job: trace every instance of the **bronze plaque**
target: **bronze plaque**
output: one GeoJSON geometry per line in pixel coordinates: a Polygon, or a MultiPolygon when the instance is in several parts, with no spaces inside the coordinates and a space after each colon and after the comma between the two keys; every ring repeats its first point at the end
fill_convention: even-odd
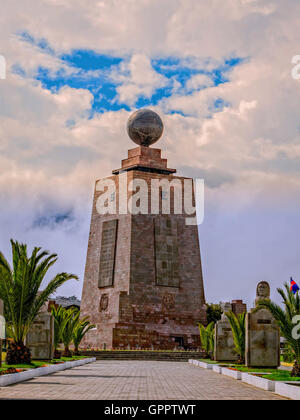
{"type": "Polygon", "coordinates": [[[98,286],[99,288],[113,286],[114,278],[115,259],[116,243],[117,236],[118,220],[116,219],[111,221],[103,222],[102,227],[102,232],[101,251],[100,260],[99,279],[98,286]]]}
{"type": "Polygon", "coordinates": [[[156,275],[156,284],[162,286],[174,287],[179,288],[179,257],[178,244],[177,221],[172,219],[171,217],[160,218],[154,219],[155,241],[155,253],[156,275]]]}
{"type": "Polygon", "coordinates": [[[258,319],[257,322],[259,324],[271,324],[271,320],[265,319],[258,319]]]}

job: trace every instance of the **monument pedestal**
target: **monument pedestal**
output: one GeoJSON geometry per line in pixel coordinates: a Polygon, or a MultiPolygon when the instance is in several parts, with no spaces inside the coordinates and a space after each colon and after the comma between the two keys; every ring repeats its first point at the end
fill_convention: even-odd
{"type": "MultiPolygon", "coordinates": [[[[257,310],[251,310],[246,317],[246,350],[245,354],[246,362],[246,366],[251,367],[260,367],[277,368],[280,364],[280,329],[271,313],[266,309],[262,308],[257,310]]],[[[255,304],[257,308],[261,301],[270,300],[270,287],[268,283],[262,280],[257,286],[255,304]]]]}
{"type": "Polygon", "coordinates": [[[50,313],[46,312],[41,312],[35,319],[26,337],[26,346],[30,348],[32,359],[37,360],[52,360],[54,353],[54,321],[53,317],[50,313]]]}
{"type": "Polygon", "coordinates": [[[280,330],[278,325],[273,317],[267,309],[261,309],[256,312],[251,312],[247,314],[246,319],[246,366],[253,367],[277,368],[280,364],[280,330]]]}
{"type": "Polygon", "coordinates": [[[238,360],[238,356],[234,350],[235,347],[233,337],[232,330],[229,322],[226,317],[217,322],[215,328],[215,338],[214,361],[234,361],[238,360]]]}

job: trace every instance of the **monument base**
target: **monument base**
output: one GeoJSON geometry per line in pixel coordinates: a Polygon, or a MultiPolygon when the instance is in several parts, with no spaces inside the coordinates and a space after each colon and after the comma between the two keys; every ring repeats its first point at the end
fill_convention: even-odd
{"type": "Polygon", "coordinates": [[[254,367],[277,368],[280,364],[280,330],[275,320],[268,310],[265,309],[261,309],[256,312],[251,312],[247,314],[246,321],[246,367],[254,367]]]}

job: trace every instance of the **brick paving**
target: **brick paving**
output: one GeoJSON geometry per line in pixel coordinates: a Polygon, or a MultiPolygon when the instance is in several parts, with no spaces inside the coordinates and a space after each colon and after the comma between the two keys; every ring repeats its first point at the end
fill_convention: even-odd
{"type": "Polygon", "coordinates": [[[94,399],[103,400],[212,400],[218,399],[225,400],[279,400],[283,398],[270,392],[264,391],[222,375],[182,362],[123,361],[98,361],[98,362],[49,375],[4,388],[0,388],[0,399],[44,399],[90,400],[94,399]]]}

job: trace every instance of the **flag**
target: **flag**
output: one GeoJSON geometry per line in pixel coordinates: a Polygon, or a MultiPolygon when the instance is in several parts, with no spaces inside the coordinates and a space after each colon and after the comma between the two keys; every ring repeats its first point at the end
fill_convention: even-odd
{"type": "Polygon", "coordinates": [[[293,279],[291,276],[290,282],[291,284],[290,289],[294,294],[298,293],[296,292],[300,290],[300,288],[299,287],[293,279]]]}

